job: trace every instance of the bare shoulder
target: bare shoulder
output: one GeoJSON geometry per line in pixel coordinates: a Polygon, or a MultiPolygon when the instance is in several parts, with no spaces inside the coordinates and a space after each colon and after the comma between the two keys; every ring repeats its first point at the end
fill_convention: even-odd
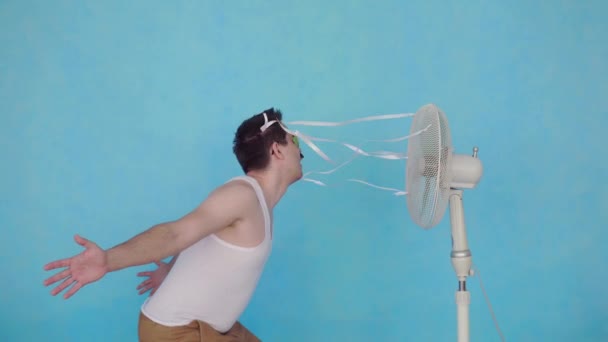
{"type": "Polygon", "coordinates": [[[245,181],[239,180],[235,180],[226,183],[213,190],[206,200],[200,205],[202,206],[219,207],[237,209],[242,208],[257,202],[257,196],[252,186],[245,181]]]}
{"type": "Polygon", "coordinates": [[[178,220],[172,223],[173,230],[178,236],[180,247],[183,249],[207,235],[218,232],[225,228],[230,226],[249,215],[257,202],[255,190],[248,183],[241,181],[231,181],[220,186],[213,190],[209,195],[197,208],[178,220]]]}

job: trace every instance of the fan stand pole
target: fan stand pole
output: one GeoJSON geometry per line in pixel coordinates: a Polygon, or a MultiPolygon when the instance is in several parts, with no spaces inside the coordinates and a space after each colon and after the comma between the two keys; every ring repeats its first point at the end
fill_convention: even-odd
{"type": "Polygon", "coordinates": [[[450,214],[452,234],[452,245],[451,260],[458,279],[458,290],[456,294],[458,333],[458,342],[469,342],[469,317],[470,295],[466,288],[466,279],[470,274],[470,270],[472,262],[471,257],[471,253],[468,247],[462,201],[462,197],[463,191],[454,189],[450,195],[450,214]]]}

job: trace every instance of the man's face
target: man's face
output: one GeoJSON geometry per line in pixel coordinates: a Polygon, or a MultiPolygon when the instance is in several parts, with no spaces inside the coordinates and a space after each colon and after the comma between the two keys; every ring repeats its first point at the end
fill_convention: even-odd
{"type": "Polygon", "coordinates": [[[297,136],[288,133],[287,136],[288,143],[287,150],[288,158],[292,161],[291,164],[295,166],[294,170],[296,175],[296,180],[299,180],[302,176],[302,168],[301,161],[304,157],[300,149],[299,140],[297,136]]]}

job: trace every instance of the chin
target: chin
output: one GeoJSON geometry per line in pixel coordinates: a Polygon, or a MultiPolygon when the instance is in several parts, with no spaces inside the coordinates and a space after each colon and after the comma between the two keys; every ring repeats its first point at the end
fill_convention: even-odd
{"type": "Polygon", "coordinates": [[[297,176],[293,178],[295,179],[291,182],[294,183],[302,179],[303,177],[303,173],[301,172],[299,172],[297,176]]]}

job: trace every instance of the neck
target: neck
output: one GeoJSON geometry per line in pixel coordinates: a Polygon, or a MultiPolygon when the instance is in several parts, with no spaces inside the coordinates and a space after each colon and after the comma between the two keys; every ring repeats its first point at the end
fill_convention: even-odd
{"type": "Polygon", "coordinates": [[[265,198],[267,203],[268,208],[272,211],[273,209],[283,196],[287,190],[290,185],[288,181],[281,177],[277,175],[272,173],[272,171],[269,170],[265,171],[249,171],[246,175],[256,179],[262,189],[265,198]]]}

